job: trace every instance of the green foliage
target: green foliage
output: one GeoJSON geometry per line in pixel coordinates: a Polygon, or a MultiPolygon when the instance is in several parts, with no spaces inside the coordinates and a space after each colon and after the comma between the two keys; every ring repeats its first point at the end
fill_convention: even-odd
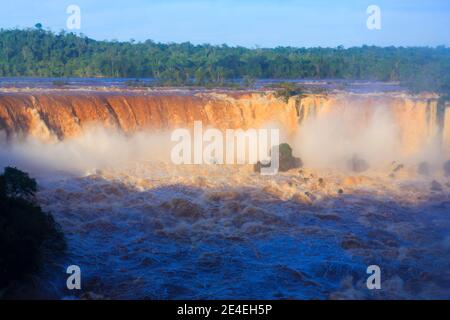
{"type": "Polygon", "coordinates": [[[33,196],[37,189],[36,181],[23,172],[14,168],[6,168],[3,175],[0,176],[0,290],[17,281],[21,281],[27,276],[37,272],[42,265],[45,256],[50,253],[54,254],[62,251],[66,247],[63,235],[51,214],[43,212],[40,207],[28,199],[33,196]]]}
{"type": "Polygon", "coordinates": [[[281,83],[275,86],[271,86],[276,88],[275,96],[282,99],[287,103],[291,97],[295,96],[299,96],[301,97],[305,92],[305,90],[301,87],[293,83],[285,82],[287,83],[281,83]]]}
{"type": "Polygon", "coordinates": [[[293,150],[292,150],[291,146],[287,143],[283,143],[279,145],[279,152],[281,157],[285,157],[288,158],[292,157],[293,150]]]}
{"type": "MultiPolygon", "coordinates": [[[[293,151],[291,147],[288,143],[283,143],[278,146],[279,156],[278,170],[281,172],[285,172],[295,168],[299,168],[303,166],[302,160],[299,158],[293,156],[293,151]]],[[[254,166],[254,172],[261,172],[261,168],[267,168],[271,166],[271,163],[267,164],[264,164],[258,161],[254,166]]]]}
{"type": "Polygon", "coordinates": [[[282,47],[271,49],[251,49],[240,47],[201,45],[194,45],[190,43],[170,44],[155,43],[149,40],[142,42],[95,41],[84,36],[63,32],[56,34],[46,30],[37,24],[36,28],[23,30],[0,30],[0,76],[80,77],[107,77],[158,78],[163,85],[225,86],[233,79],[297,79],[301,78],[400,81],[413,90],[431,90],[441,92],[450,92],[450,47],[383,47],[367,46],[347,48],[304,48],[282,47]]]}
{"type": "Polygon", "coordinates": [[[34,195],[37,190],[37,184],[35,179],[30,178],[28,174],[21,171],[15,168],[11,167],[6,167],[2,176],[6,196],[13,198],[28,198],[34,195]]]}
{"type": "Polygon", "coordinates": [[[280,172],[284,172],[295,168],[299,168],[303,166],[303,164],[301,159],[293,156],[293,151],[291,147],[288,143],[283,143],[279,145],[279,170],[280,172]]]}

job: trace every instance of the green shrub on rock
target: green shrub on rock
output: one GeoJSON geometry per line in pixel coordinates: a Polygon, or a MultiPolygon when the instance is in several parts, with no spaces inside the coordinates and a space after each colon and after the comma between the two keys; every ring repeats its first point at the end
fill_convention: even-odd
{"type": "MultiPolygon", "coordinates": [[[[303,164],[301,159],[293,156],[293,151],[289,144],[285,143],[279,144],[279,166],[278,171],[283,172],[289,171],[289,170],[302,167],[303,164]]],[[[270,163],[268,164],[263,164],[258,161],[254,166],[254,172],[261,172],[261,168],[270,167],[270,163]]]]}

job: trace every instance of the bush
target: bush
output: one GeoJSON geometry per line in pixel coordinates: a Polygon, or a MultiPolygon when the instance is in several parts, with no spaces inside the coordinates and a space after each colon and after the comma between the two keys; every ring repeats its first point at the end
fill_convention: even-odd
{"type": "Polygon", "coordinates": [[[30,178],[28,174],[21,171],[15,168],[9,167],[4,169],[4,174],[2,175],[4,187],[4,192],[8,197],[17,198],[28,198],[33,196],[37,190],[37,184],[35,180],[30,178]]]}
{"type": "MultiPolygon", "coordinates": [[[[279,144],[279,165],[278,172],[284,172],[288,171],[292,169],[303,167],[303,163],[301,159],[293,156],[293,151],[289,144],[285,143],[279,144]]],[[[264,164],[259,161],[254,165],[254,172],[261,172],[261,168],[267,168],[271,166],[271,163],[267,164],[264,164]]]]}
{"type": "Polygon", "coordinates": [[[0,288],[4,288],[15,282],[23,280],[28,276],[40,270],[47,254],[53,255],[62,252],[65,248],[65,243],[63,235],[51,214],[43,212],[41,208],[34,202],[34,195],[37,189],[36,181],[20,170],[8,167],[0,177],[0,288]]]}
{"type": "Polygon", "coordinates": [[[302,96],[305,92],[304,88],[300,87],[293,83],[285,82],[287,83],[281,83],[276,86],[277,91],[275,93],[275,97],[283,99],[287,104],[289,100],[289,99],[294,96],[302,96]]]}

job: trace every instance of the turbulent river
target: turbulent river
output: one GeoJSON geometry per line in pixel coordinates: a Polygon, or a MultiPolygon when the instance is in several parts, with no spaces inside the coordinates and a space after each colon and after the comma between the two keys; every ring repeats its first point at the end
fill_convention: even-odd
{"type": "Polygon", "coordinates": [[[48,266],[35,279],[33,286],[18,296],[70,299],[241,299],[450,298],[450,169],[444,166],[449,159],[450,125],[449,107],[434,96],[408,96],[402,93],[377,94],[341,93],[325,96],[309,96],[284,102],[267,92],[235,93],[218,92],[210,93],[115,91],[109,88],[104,90],[4,89],[0,96],[0,124],[4,132],[0,160],[2,165],[16,165],[31,172],[40,184],[38,200],[42,207],[53,214],[65,233],[68,244],[67,254],[48,266]],[[282,140],[293,145],[295,155],[302,158],[305,167],[263,177],[249,165],[174,165],[168,159],[170,129],[191,125],[195,119],[221,129],[232,128],[276,127],[282,129],[282,140]],[[66,289],[66,267],[77,264],[82,269],[82,290],[73,292],[66,289]],[[368,290],[366,284],[369,265],[381,266],[382,290],[368,290]],[[370,168],[362,172],[354,172],[346,165],[355,154],[366,160],[370,168]]]}

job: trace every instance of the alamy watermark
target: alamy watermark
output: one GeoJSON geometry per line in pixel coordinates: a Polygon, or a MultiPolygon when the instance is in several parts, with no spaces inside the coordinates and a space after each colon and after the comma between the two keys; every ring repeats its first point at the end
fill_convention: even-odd
{"type": "Polygon", "coordinates": [[[67,278],[66,285],[68,290],[81,290],[81,270],[79,266],[75,265],[72,265],[67,268],[66,273],[71,275],[67,278]]]}
{"type": "Polygon", "coordinates": [[[203,164],[225,164],[229,165],[240,164],[255,164],[259,162],[263,164],[261,171],[261,175],[273,175],[278,173],[279,163],[279,129],[249,129],[244,131],[243,129],[229,129],[225,130],[225,138],[223,131],[213,128],[203,129],[202,121],[195,121],[193,130],[185,129],[177,129],[172,132],[171,141],[178,143],[172,148],[171,155],[171,159],[173,163],[178,165],[203,164]]]}
{"type": "MultiPolygon", "coordinates": [[[[69,30],[77,30],[81,29],[81,7],[75,4],[72,4],[67,7],[66,12],[69,16],[66,21],[66,25],[69,30]]],[[[366,25],[369,30],[381,30],[381,8],[377,5],[369,5],[366,10],[366,13],[369,15],[366,21],[366,25]]]]}
{"type": "Polygon", "coordinates": [[[366,21],[366,25],[369,30],[381,30],[381,10],[379,6],[375,5],[371,5],[367,8],[366,12],[369,16],[366,21]]]}
{"type": "Polygon", "coordinates": [[[381,289],[381,268],[377,265],[369,265],[367,269],[367,274],[371,275],[367,278],[366,285],[369,290],[372,290],[377,289],[377,290],[381,289]]]}
{"type": "Polygon", "coordinates": [[[66,12],[69,16],[66,21],[66,25],[69,30],[77,30],[81,29],[81,10],[79,6],[77,5],[72,4],[67,7],[66,12]]]}

